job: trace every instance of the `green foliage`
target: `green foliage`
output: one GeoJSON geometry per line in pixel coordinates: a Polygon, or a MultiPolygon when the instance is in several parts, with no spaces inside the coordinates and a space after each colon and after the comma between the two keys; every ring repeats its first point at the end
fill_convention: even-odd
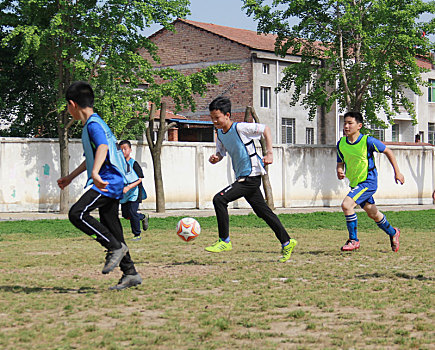
{"type": "Polygon", "coordinates": [[[310,118],[315,117],[318,106],[324,106],[328,111],[336,100],[342,109],[362,111],[369,123],[380,124],[375,114],[383,109],[388,118],[399,112],[399,107],[403,106],[411,116],[415,117],[414,105],[407,97],[407,91],[421,95],[419,87],[426,84],[421,79],[421,73],[425,71],[417,65],[416,56],[432,62],[432,57],[429,53],[435,46],[426,35],[435,34],[435,19],[424,22],[420,16],[427,14],[435,14],[435,2],[419,0],[332,1],[274,0],[271,6],[265,4],[265,0],[244,0],[244,6],[248,14],[259,20],[258,32],[278,34],[276,50],[278,54],[295,53],[302,56],[301,62],[287,67],[284,72],[284,76],[279,85],[278,90],[294,90],[291,105],[295,105],[301,98],[301,89],[309,83],[311,88],[302,99],[303,104],[309,109],[310,118]]]}
{"type": "MultiPolygon", "coordinates": [[[[21,136],[34,135],[42,126],[46,129],[43,135],[52,136],[57,133],[56,121],[61,126],[59,133],[66,130],[67,120],[64,116],[65,107],[64,92],[71,82],[79,80],[89,81],[93,85],[96,95],[95,107],[112,128],[117,137],[134,138],[142,133],[147,112],[147,102],[159,103],[164,96],[172,98],[178,108],[187,107],[196,108],[192,95],[205,93],[208,83],[217,83],[216,73],[234,68],[233,66],[219,65],[211,67],[187,77],[172,69],[154,70],[149,62],[140,55],[138,50],[142,48],[158,62],[157,47],[141,33],[152,24],[160,24],[172,30],[171,22],[188,14],[189,0],[156,0],[150,1],[110,0],[102,1],[88,0],[80,1],[58,0],[22,0],[17,1],[3,1],[0,5],[0,43],[2,58],[0,67],[2,73],[0,93],[1,118],[18,118],[14,123],[20,126],[21,136]],[[30,119],[32,128],[25,125],[30,119]],[[40,94],[30,93],[36,89],[40,94]]],[[[77,135],[79,130],[72,128],[69,135],[77,135]]]]}

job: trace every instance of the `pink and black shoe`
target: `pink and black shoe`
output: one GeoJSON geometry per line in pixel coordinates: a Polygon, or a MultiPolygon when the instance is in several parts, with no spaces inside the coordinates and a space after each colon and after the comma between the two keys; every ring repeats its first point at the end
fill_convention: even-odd
{"type": "Polygon", "coordinates": [[[358,241],[349,239],[345,244],[345,245],[341,247],[341,250],[344,251],[351,251],[359,249],[360,245],[360,242],[358,241]]]}
{"type": "Polygon", "coordinates": [[[399,244],[400,230],[396,228],[395,227],[396,233],[394,236],[390,236],[390,241],[391,247],[393,252],[398,252],[399,248],[399,244]]]}

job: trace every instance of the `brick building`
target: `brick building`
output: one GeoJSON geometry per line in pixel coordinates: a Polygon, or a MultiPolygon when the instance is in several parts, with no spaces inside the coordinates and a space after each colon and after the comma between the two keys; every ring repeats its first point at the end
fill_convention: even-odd
{"type": "MultiPolygon", "coordinates": [[[[301,105],[290,107],[291,92],[273,92],[283,75],[282,71],[285,67],[300,60],[298,56],[288,54],[284,58],[274,54],[275,35],[258,34],[252,31],[181,19],[177,19],[174,23],[175,33],[163,28],[149,37],[159,48],[160,63],[154,62],[156,67],[166,68],[170,67],[186,73],[192,73],[208,66],[223,63],[239,65],[240,69],[218,74],[219,85],[210,85],[208,93],[205,97],[196,96],[197,108],[196,113],[185,109],[179,113],[193,120],[208,121],[208,104],[217,96],[224,95],[232,99],[232,120],[243,121],[246,106],[254,106],[261,122],[267,124],[271,129],[274,143],[307,144],[334,144],[341,135],[342,120],[335,105],[328,114],[319,109],[317,117],[310,121],[307,110],[301,105]]],[[[414,141],[414,134],[421,133],[423,142],[433,141],[435,136],[435,99],[431,95],[431,90],[421,89],[427,92],[422,96],[411,96],[417,107],[418,125],[414,126],[410,117],[405,114],[398,115],[395,126],[380,132],[380,139],[387,141],[414,141]]],[[[431,72],[425,74],[425,79],[435,82],[435,72],[431,66],[431,72]]],[[[144,49],[141,54],[153,63],[151,58],[144,49]]],[[[173,107],[168,103],[169,110],[173,107]]]]}

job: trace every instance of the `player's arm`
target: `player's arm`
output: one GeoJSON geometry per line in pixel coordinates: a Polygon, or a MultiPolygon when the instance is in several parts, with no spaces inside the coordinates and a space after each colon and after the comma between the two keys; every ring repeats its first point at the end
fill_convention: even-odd
{"type": "Polygon", "coordinates": [[[79,175],[86,170],[86,161],[83,161],[78,167],[69,174],[67,176],[60,178],[57,180],[58,186],[62,189],[63,189],[71,183],[73,179],[79,175]]]}
{"type": "Polygon", "coordinates": [[[266,145],[266,154],[263,158],[262,160],[265,165],[272,164],[273,162],[273,153],[272,140],[270,127],[266,125],[264,131],[263,130],[263,135],[266,145]]]}
{"type": "Polygon", "coordinates": [[[396,183],[401,182],[399,183],[404,184],[404,177],[402,173],[400,172],[399,167],[397,163],[396,159],[392,151],[387,146],[383,152],[387,157],[391,164],[394,170],[395,176],[395,181],[396,183]]]}
{"type": "Polygon", "coordinates": [[[211,164],[215,164],[222,160],[223,158],[221,154],[217,152],[217,153],[212,155],[209,157],[209,161],[211,164]]]}
{"type": "Polygon", "coordinates": [[[108,145],[106,144],[100,144],[96,150],[93,167],[92,169],[91,176],[93,180],[95,186],[101,190],[101,191],[105,192],[109,191],[106,188],[106,187],[108,183],[107,181],[103,181],[99,174],[99,172],[107,156],[108,149],[108,145]]]}
{"type": "Polygon", "coordinates": [[[134,188],[140,184],[141,184],[142,180],[140,177],[138,180],[124,187],[123,192],[124,193],[125,193],[134,188]]]}
{"type": "Polygon", "coordinates": [[[338,162],[337,165],[336,169],[337,173],[337,177],[340,181],[341,180],[345,178],[345,163],[343,162],[338,162]]]}
{"type": "Polygon", "coordinates": [[[141,168],[139,164],[135,160],[133,167],[134,172],[138,175],[139,179],[136,181],[124,187],[123,192],[124,193],[125,193],[141,184],[144,176],[141,168]]]}
{"type": "Polygon", "coordinates": [[[340,141],[338,141],[337,144],[337,164],[336,169],[337,177],[340,181],[341,180],[345,178],[345,164],[343,155],[339,148],[339,145],[340,141]]]}

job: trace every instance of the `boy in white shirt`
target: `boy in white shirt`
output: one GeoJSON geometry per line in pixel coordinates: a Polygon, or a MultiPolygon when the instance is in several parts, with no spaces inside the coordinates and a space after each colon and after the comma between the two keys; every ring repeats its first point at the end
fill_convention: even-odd
{"type": "Polygon", "coordinates": [[[209,157],[209,162],[214,164],[222,160],[227,152],[231,156],[233,167],[236,177],[236,181],[215,195],[213,201],[218,223],[219,240],[205,249],[210,252],[219,252],[233,250],[229,235],[229,228],[228,203],[238,199],[244,197],[251,206],[257,216],[261,218],[271,227],[282,246],[281,252],[283,256],[279,261],[286,262],[290,257],[293,250],[297,243],[296,239],[291,239],[279,219],[269,207],[265,201],[260,189],[262,175],[266,173],[263,164],[267,165],[273,163],[272,145],[270,128],[264,124],[248,123],[236,123],[231,120],[231,103],[229,99],[224,97],[218,97],[210,103],[209,107],[211,120],[217,129],[216,153],[209,157]],[[254,141],[262,136],[265,138],[267,152],[265,157],[261,159],[256,152],[254,141]]]}

